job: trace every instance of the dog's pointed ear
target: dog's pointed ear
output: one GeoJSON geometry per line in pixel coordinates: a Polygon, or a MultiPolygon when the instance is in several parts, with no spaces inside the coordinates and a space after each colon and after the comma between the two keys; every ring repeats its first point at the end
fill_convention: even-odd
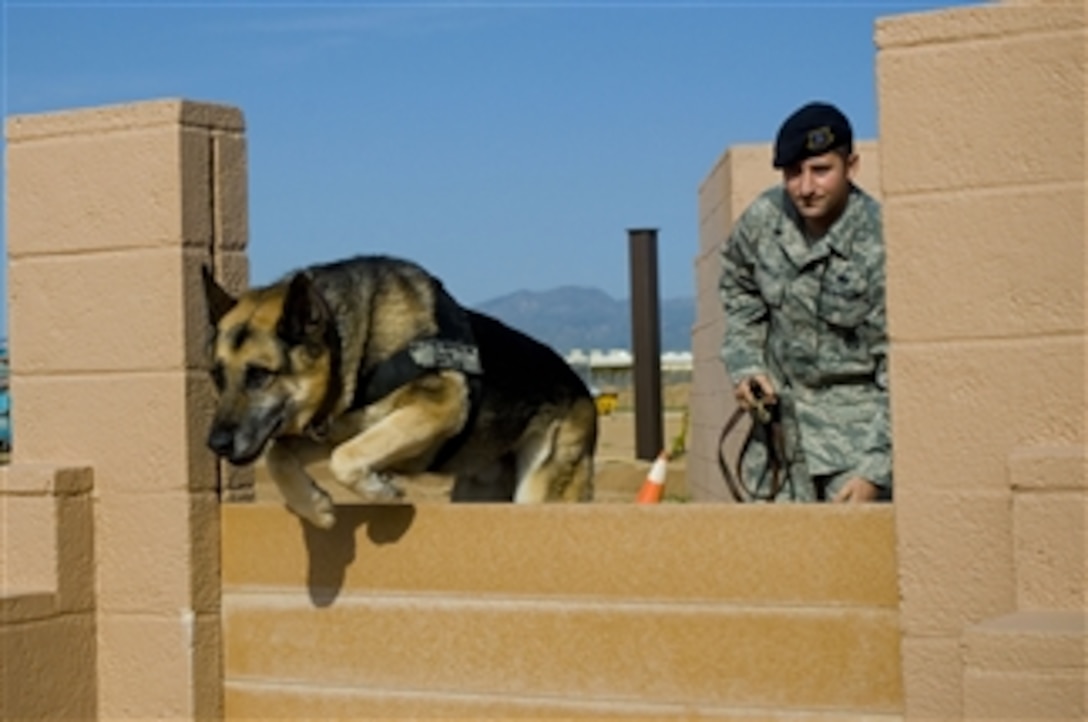
{"type": "Polygon", "coordinates": [[[209,323],[213,326],[217,325],[223,316],[237,304],[237,299],[231,295],[216,282],[209,266],[205,264],[202,268],[202,277],[209,323]]]}
{"type": "Polygon", "coordinates": [[[290,282],[285,297],[283,311],[278,328],[279,337],[292,346],[319,342],[323,339],[329,318],[327,305],[317,292],[309,276],[304,273],[296,273],[290,282]]]}

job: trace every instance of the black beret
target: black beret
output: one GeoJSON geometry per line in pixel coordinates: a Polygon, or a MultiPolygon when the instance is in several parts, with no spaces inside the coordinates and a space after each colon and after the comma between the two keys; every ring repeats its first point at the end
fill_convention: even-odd
{"type": "Polygon", "coordinates": [[[853,133],[849,120],[839,109],[830,104],[819,102],[812,102],[801,107],[788,117],[779,129],[776,139],[773,162],[774,168],[784,168],[800,162],[807,158],[823,154],[833,149],[845,146],[849,152],[853,150],[853,133]]]}

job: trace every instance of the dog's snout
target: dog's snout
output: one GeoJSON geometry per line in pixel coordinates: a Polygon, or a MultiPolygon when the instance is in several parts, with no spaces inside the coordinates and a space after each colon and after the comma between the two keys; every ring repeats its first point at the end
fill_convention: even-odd
{"type": "Polygon", "coordinates": [[[234,442],[235,430],[229,427],[221,425],[217,425],[210,431],[207,443],[210,449],[219,456],[224,457],[228,457],[232,455],[234,442]]]}

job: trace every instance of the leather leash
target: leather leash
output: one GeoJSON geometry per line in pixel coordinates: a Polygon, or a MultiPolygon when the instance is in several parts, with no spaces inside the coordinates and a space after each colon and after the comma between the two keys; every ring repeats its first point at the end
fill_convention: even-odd
{"type": "Polygon", "coordinates": [[[758,501],[773,502],[783,487],[783,471],[785,464],[784,446],[778,407],[764,404],[761,389],[753,381],[751,387],[756,400],[754,407],[749,411],[739,408],[734,412],[723,427],[718,443],[718,461],[723,477],[732,496],[739,503],[758,501]],[[754,485],[744,479],[742,464],[746,453],[760,430],[767,441],[767,466],[754,485]],[[739,452],[734,471],[725,459],[724,443],[741,419],[749,412],[752,417],[752,424],[739,452]],[[769,472],[771,476],[770,490],[765,494],[759,492],[769,472]]]}

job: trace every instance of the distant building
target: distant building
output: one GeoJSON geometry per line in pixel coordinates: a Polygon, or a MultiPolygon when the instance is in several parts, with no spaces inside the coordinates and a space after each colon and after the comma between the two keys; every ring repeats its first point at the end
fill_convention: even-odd
{"type": "MultiPolygon", "coordinates": [[[[573,349],[564,358],[594,390],[616,390],[628,388],[632,383],[634,359],[632,353],[624,349],[592,350],[573,349]]],[[[687,351],[669,351],[662,354],[660,359],[663,384],[686,383],[692,381],[693,355],[687,351]]]]}

